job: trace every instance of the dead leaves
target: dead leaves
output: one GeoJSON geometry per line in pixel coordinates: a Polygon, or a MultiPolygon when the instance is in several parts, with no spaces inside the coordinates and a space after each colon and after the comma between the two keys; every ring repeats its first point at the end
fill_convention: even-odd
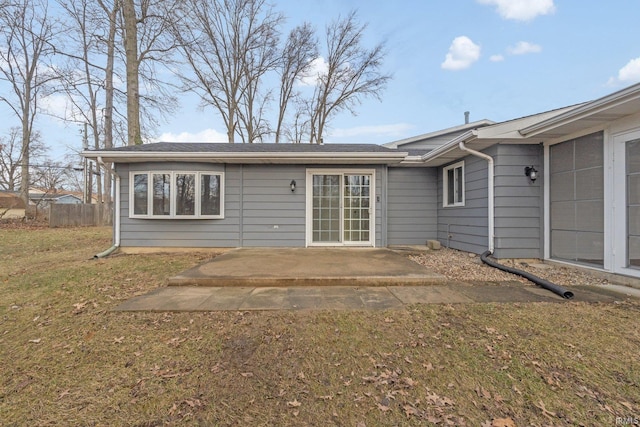
{"type": "Polygon", "coordinates": [[[292,400],[294,401],[288,401],[287,404],[288,407],[296,408],[301,406],[302,404],[301,402],[297,401],[297,399],[292,400]]]}
{"type": "Polygon", "coordinates": [[[77,315],[82,313],[87,309],[89,305],[94,308],[98,308],[98,303],[92,300],[86,300],[73,304],[74,309],[71,314],[77,315]]]}
{"type": "MultiPolygon", "coordinates": [[[[514,421],[510,418],[498,418],[500,419],[495,419],[487,426],[490,427],[516,427],[516,425],[514,421]]],[[[482,425],[485,426],[485,424],[482,425]]]]}
{"type": "Polygon", "coordinates": [[[188,398],[172,405],[168,412],[170,416],[180,419],[185,419],[192,418],[195,412],[203,410],[205,406],[204,402],[199,398],[188,398]]]}

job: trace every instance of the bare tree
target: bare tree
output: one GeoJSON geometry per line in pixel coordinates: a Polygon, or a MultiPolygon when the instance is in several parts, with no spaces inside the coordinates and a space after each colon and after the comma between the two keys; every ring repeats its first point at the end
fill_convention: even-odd
{"type": "Polygon", "coordinates": [[[142,144],[142,139],[140,125],[139,80],[139,70],[140,64],[138,56],[138,43],[137,30],[138,20],[135,9],[134,0],[123,0],[123,8],[124,34],[123,40],[124,44],[126,61],[127,112],[128,131],[127,136],[128,145],[137,145],[142,144]]]}
{"type": "MultiPolygon", "coordinates": [[[[0,137],[0,189],[11,191],[15,191],[20,187],[22,179],[22,156],[23,152],[21,148],[21,128],[17,127],[12,127],[6,136],[0,137]]],[[[39,132],[35,131],[31,135],[30,152],[30,160],[39,162],[41,156],[45,153],[46,149],[41,140],[39,132]]]]}
{"type": "MultiPolygon", "coordinates": [[[[105,88],[105,106],[103,115],[104,121],[104,148],[108,149],[114,147],[114,140],[113,136],[114,126],[114,78],[117,19],[121,6],[120,0],[113,0],[111,6],[103,0],[98,0],[98,3],[104,12],[107,18],[108,26],[107,36],[104,41],[106,45],[105,88]]],[[[112,177],[109,164],[104,173],[104,188],[110,191],[105,191],[107,203],[111,201],[111,189],[112,177]]],[[[112,191],[118,191],[116,188],[112,191]]]]}
{"type": "Polygon", "coordinates": [[[167,83],[157,77],[157,66],[171,66],[171,56],[177,47],[175,43],[176,39],[171,35],[171,27],[180,26],[178,14],[174,13],[182,2],[178,0],[141,0],[137,3],[133,0],[121,0],[123,5],[122,9],[123,27],[123,40],[125,51],[126,79],[127,85],[127,121],[128,125],[127,136],[128,145],[137,145],[143,142],[143,126],[141,122],[143,118],[155,124],[152,114],[142,114],[146,107],[160,114],[171,112],[177,103],[177,99],[166,90],[167,83]]]}
{"type": "Polygon", "coordinates": [[[363,97],[371,96],[379,98],[391,75],[382,73],[381,68],[385,54],[383,44],[379,44],[371,49],[364,48],[362,37],[368,25],[359,23],[355,10],[344,18],[333,22],[326,29],[326,71],[318,75],[317,85],[310,103],[310,116],[311,126],[310,143],[322,143],[324,130],[334,115],[343,110],[356,114],[355,106],[362,102],[363,97]]]}
{"type": "MultiPolygon", "coordinates": [[[[56,68],[59,74],[60,88],[64,93],[73,106],[71,113],[66,119],[84,125],[83,135],[85,144],[89,137],[89,128],[91,136],[93,148],[97,149],[101,147],[101,135],[103,131],[101,98],[106,68],[99,63],[103,61],[102,55],[106,29],[104,25],[104,9],[98,7],[93,1],[85,0],[68,0],[60,3],[66,13],[65,44],[58,48],[63,49],[67,61],[56,68]]],[[[101,180],[97,180],[97,188],[98,200],[102,202],[103,193],[101,180]]]]}
{"type": "Polygon", "coordinates": [[[46,87],[55,77],[47,63],[55,51],[48,42],[55,34],[54,24],[49,17],[46,0],[15,0],[0,10],[0,67],[0,80],[6,81],[11,89],[8,94],[0,93],[0,100],[7,105],[21,123],[21,171],[20,194],[24,202],[28,203],[30,147],[34,132],[34,120],[38,109],[38,102],[44,94],[46,87]]]}
{"type": "MultiPolygon", "coordinates": [[[[299,79],[305,76],[308,72],[313,60],[318,57],[318,42],[311,24],[305,22],[291,31],[285,43],[282,53],[282,57],[277,70],[280,75],[280,85],[279,106],[277,122],[275,132],[275,143],[279,143],[284,129],[287,110],[292,100],[299,96],[294,90],[294,86],[299,79]]],[[[297,127],[301,113],[298,109],[295,115],[294,131],[295,137],[294,141],[299,141],[298,136],[299,132],[297,127]]]]}
{"type": "Polygon", "coordinates": [[[267,95],[259,95],[260,82],[265,73],[275,66],[275,46],[278,40],[278,30],[283,18],[266,4],[265,0],[187,0],[182,10],[185,22],[173,31],[183,47],[183,53],[190,67],[191,74],[183,73],[182,78],[185,89],[197,93],[201,96],[203,105],[211,105],[219,112],[224,121],[229,143],[235,142],[235,135],[244,132],[239,127],[240,122],[249,128],[244,137],[246,141],[252,142],[263,134],[264,124],[255,122],[255,117],[261,115],[267,95]]]}
{"type": "Polygon", "coordinates": [[[52,160],[48,158],[45,158],[33,167],[33,185],[44,190],[48,193],[54,193],[58,190],[64,190],[67,185],[69,173],[72,168],[70,164],[52,160]]]}

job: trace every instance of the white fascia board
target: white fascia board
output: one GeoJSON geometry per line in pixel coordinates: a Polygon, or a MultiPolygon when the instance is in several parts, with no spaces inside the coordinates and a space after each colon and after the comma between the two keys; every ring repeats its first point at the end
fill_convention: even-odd
{"type": "Polygon", "coordinates": [[[500,123],[490,126],[477,129],[477,133],[478,139],[489,140],[521,140],[527,138],[521,133],[521,129],[528,127],[547,120],[572,110],[577,107],[573,106],[545,112],[500,123]]]}
{"type": "Polygon", "coordinates": [[[477,130],[470,130],[460,135],[447,143],[436,149],[427,153],[422,156],[422,161],[427,162],[432,159],[439,157],[453,150],[458,149],[460,142],[469,142],[477,137],[477,130]]]}
{"type": "Polygon", "coordinates": [[[477,121],[473,122],[448,128],[403,139],[384,144],[382,145],[389,148],[397,148],[400,146],[411,143],[435,138],[444,135],[461,131],[467,129],[481,128],[487,126],[493,125],[496,123],[487,119],[477,121]]]}
{"type": "Polygon", "coordinates": [[[81,156],[93,159],[101,158],[106,162],[123,163],[148,161],[152,162],[165,161],[189,161],[231,163],[342,163],[348,162],[353,163],[399,163],[405,159],[408,154],[407,152],[388,153],[347,152],[305,153],[280,152],[276,153],[263,152],[241,153],[191,152],[142,152],[120,151],[82,151],[81,156]]]}
{"type": "Polygon", "coordinates": [[[520,134],[526,137],[568,123],[575,121],[606,110],[640,98],[640,83],[639,83],[622,90],[590,102],[578,106],[554,117],[521,129],[520,134]]]}

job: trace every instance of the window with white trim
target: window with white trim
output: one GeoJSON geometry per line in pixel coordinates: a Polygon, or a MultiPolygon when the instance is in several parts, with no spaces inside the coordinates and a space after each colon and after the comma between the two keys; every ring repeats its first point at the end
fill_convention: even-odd
{"type": "Polygon", "coordinates": [[[443,168],[443,207],[464,206],[465,202],[464,193],[464,161],[462,161],[443,168]]]}
{"type": "Polygon", "coordinates": [[[130,218],[178,218],[192,219],[196,218],[209,219],[218,219],[224,217],[224,174],[220,172],[206,172],[152,171],[132,172],[130,174],[130,218]]]}

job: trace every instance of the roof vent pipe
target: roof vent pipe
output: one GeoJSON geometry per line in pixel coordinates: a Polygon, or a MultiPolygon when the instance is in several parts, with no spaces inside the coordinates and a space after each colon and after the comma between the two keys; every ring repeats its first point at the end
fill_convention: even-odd
{"type": "Polygon", "coordinates": [[[469,119],[470,113],[471,112],[468,111],[464,112],[465,122],[465,124],[469,124],[469,119]]]}

